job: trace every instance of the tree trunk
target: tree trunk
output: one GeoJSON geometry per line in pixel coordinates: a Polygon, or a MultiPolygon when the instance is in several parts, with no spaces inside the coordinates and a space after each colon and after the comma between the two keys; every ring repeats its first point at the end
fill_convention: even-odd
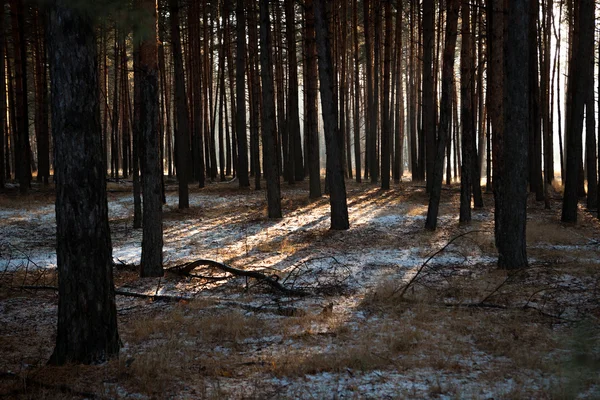
{"type": "Polygon", "coordinates": [[[314,199],[322,197],[321,183],[320,162],[320,150],[318,130],[318,116],[317,93],[318,87],[317,54],[315,34],[315,6],[313,0],[306,0],[305,9],[305,22],[306,26],[305,31],[306,55],[305,60],[307,73],[306,80],[307,89],[306,91],[307,105],[306,109],[307,131],[305,134],[307,136],[309,180],[309,198],[314,199]]]}
{"type": "Polygon", "coordinates": [[[4,24],[5,14],[4,7],[0,7],[0,193],[5,189],[5,180],[8,168],[6,168],[7,162],[9,158],[9,154],[5,150],[7,146],[5,146],[8,136],[5,129],[6,125],[6,105],[6,87],[5,64],[5,35],[4,31],[5,23],[4,24]]]}
{"type": "Polygon", "coordinates": [[[240,188],[245,188],[250,186],[248,174],[248,144],[247,139],[246,116],[245,81],[246,49],[246,22],[244,6],[244,0],[237,0],[236,14],[237,24],[237,44],[236,67],[236,104],[237,108],[236,117],[236,127],[238,151],[238,156],[237,173],[240,188]]]}
{"type": "Polygon", "coordinates": [[[384,6],[385,20],[384,58],[383,95],[383,103],[381,117],[382,121],[381,160],[381,187],[384,191],[390,188],[391,149],[393,143],[391,139],[392,131],[390,115],[390,86],[391,64],[392,32],[392,23],[391,6],[390,1],[386,1],[384,6]]]}
{"type": "MultiPolygon", "coordinates": [[[[422,99],[423,103],[422,114],[423,134],[426,140],[425,144],[426,152],[426,190],[428,193],[432,190],[434,165],[436,154],[435,109],[433,69],[434,29],[434,25],[435,17],[433,0],[423,0],[423,88],[422,99]]],[[[469,75],[469,81],[474,81],[473,77],[469,75]]],[[[463,33],[465,26],[469,20],[465,23],[463,22],[463,33]]],[[[463,39],[463,46],[468,41],[463,39]]],[[[464,16],[463,12],[463,20],[465,22],[464,16]]],[[[464,35],[468,35],[467,31],[464,35]]]]}
{"type": "Polygon", "coordinates": [[[156,25],[157,4],[156,0],[139,0],[143,15],[144,26],[143,37],[139,51],[139,68],[140,100],[140,122],[141,164],[143,195],[143,231],[141,265],[141,277],[158,277],[164,274],[162,264],[163,233],[162,229],[161,171],[158,124],[159,107],[158,96],[158,55],[156,25]]]}
{"type": "Polygon", "coordinates": [[[567,146],[567,154],[565,188],[563,200],[562,222],[577,222],[578,192],[580,181],[580,168],[582,161],[582,141],[583,117],[588,88],[593,84],[590,80],[591,75],[588,69],[593,65],[591,58],[593,54],[594,38],[594,12],[595,8],[593,0],[580,0],[579,13],[575,15],[579,33],[579,40],[574,45],[573,56],[570,62],[569,91],[571,91],[572,106],[568,113],[567,146]]]}
{"type": "Polygon", "coordinates": [[[286,14],[286,26],[288,49],[288,64],[289,72],[288,95],[288,115],[287,119],[288,139],[288,181],[292,183],[297,180],[302,180],[304,176],[304,170],[301,143],[299,111],[298,88],[298,71],[296,48],[295,14],[294,1],[290,0],[285,0],[286,14]]]}
{"type": "Polygon", "coordinates": [[[331,50],[329,40],[329,26],[323,0],[314,0],[315,27],[318,55],[321,101],[326,139],[327,165],[330,194],[331,218],[331,230],[344,230],[349,229],[349,223],[343,167],[341,161],[341,155],[342,149],[337,138],[336,125],[337,113],[333,99],[333,75],[331,59],[331,50]]]}
{"type": "Polygon", "coordinates": [[[460,215],[459,219],[461,223],[466,223],[471,221],[472,180],[473,164],[474,134],[472,101],[473,77],[472,40],[470,21],[470,9],[469,0],[462,0],[461,14],[462,20],[462,38],[460,64],[461,74],[461,83],[460,87],[461,97],[461,114],[462,136],[461,144],[462,150],[461,181],[460,211],[460,215]]]}
{"type": "Polygon", "coordinates": [[[175,87],[175,103],[177,122],[177,128],[175,137],[176,141],[176,162],[177,176],[179,183],[179,208],[184,209],[189,208],[188,168],[190,155],[189,140],[189,120],[187,106],[187,101],[184,77],[183,60],[181,46],[179,19],[179,7],[178,0],[169,0],[170,9],[172,50],[174,61],[175,87]]]}
{"type": "Polygon", "coordinates": [[[435,230],[437,226],[437,221],[443,176],[444,160],[444,153],[446,150],[448,137],[451,130],[452,98],[451,100],[453,82],[454,68],[455,50],[457,38],[457,24],[460,5],[458,0],[448,0],[447,7],[446,37],[443,58],[442,81],[442,92],[440,116],[439,135],[437,146],[437,152],[434,165],[427,218],[425,228],[431,230],[435,230]]]}
{"type": "Polygon", "coordinates": [[[271,30],[269,14],[269,0],[260,0],[260,40],[261,50],[260,54],[263,107],[262,127],[263,154],[265,175],[267,186],[268,214],[269,218],[282,218],[280,187],[280,177],[276,155],[277,148],[276,143],[275,112],[275,105],[273,75],[271,55],[271,30]]]}
{"type": "Polygon", "coordinates": [[[509,0],[505,7],[506,24],[504,44],[503,137],[501,157],[498,161],[500,171],[494,184],[497,194],[497,208],[502,211],[496,219],[496,243],[499,255],[498,266],[505,269],[519,269],[527,266],[526,241],[527,174],[527,159],[529,123],[529,92],[523,88],[529,88],[529,4],[530,0],[509,0]]]}
{"type": "Polygon", "coordinates": [[[358,32],[358,0],[353,0],[353,5],[352,9],[353,15],[353,32],[354,54],[354,114],[353,119],[354,125],[353,129],[354,133],[354,158],[356,182],[361,183],[361,151],[360,128],[360,58],[358,32]]]}
{"type": "Polygon", "coordinates": [[[17,179],[19,183],[20,192],[24,194],[28,192],[31,180],[31,151],[29,139],[29,125],[28,112],[27,57],[25,31],[24,5],[23,0],[10,0],[10,6],[11,14],[14,51],[15,96],[16,104],[16,124],[13,137],[15,138],[15,170],[17,179]]]}
{"type": "Polygon", "coordinates": [[[49,363],[62,365],[71,362],[88,364],[103,362],[119,353],[119,340],[112,268],[112,251],[108,219],[108,209],[102,150],[102,130],[100,115],[96,38],[91,18],[79,14],[59,0],[54,5],[50,13],[49,36],[49,50],[53,92],[52,111],[54,143],[57,156],[55,167],[56,191],[57,255],[59,282],[58,324],[55,348],[49,363]]]}

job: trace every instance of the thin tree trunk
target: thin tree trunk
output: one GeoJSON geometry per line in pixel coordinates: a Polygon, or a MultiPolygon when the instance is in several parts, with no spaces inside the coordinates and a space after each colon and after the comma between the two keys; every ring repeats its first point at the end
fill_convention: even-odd
{"type": "Polygon", "coordinates": [[[444,158],[444,153],[447,147],[447,139],[451,130],[452,98],[451,100],[454,70],[455,49],[457,38],[457,32],[458,16],[460,7],[459,0],[448,0],[447,7],[447,19],[445,43],[443,58],[442,81],[442,92],[440,116],[439,135],[437,146],[437,151],[433,173],[433,179],[425,228],[431,230],[435,230],[437,226],[437,221],[443,176],[444,158]]]}
{"type": "Polygon", "coordinates": [[[187,106],[187,99],[185,89],[184,75],[179,22],[179,7],[178,0],[169,0],[171,24],[171,31],[172,49],[174,61],[175,87],[175,103],[177,122],[177,128],[175,137],[176,141],[176,162],[177,176],[179,183],[179,209],[184,209],[189,208],[188,168],[190,156],[189,141],[189,120],[187,106]]]}
{"type": "Polygon", "coordinates": [[[472,48],[472,37],[470,29],[470,7],[469,0],[462,0],[461,14],[462,20],[462,38],[460,64],[461,74],[461,114],[462,136],[461,144],[462,150],[461,181],[460,212],[459,222],[463,223],[467,223],[471,221],[472,181],[474,138],[472,100],[473,71],[472,48]]]}
{"type": "Polygon", "coordinates": [[[317,53],[315,33],[315,7],[314,0],[306,0],[305,7],[306,41],[306,52],[305,61],[307,64],[307,73],[306,80],[307,88],[306,95],[307,99],[306,116],[308,122],[307,126],[308,130],[305,134],[308,138],[307,142],[308,147],[309,191],[309,198],[314,199],[322,197],[321,183],[320,162],[320,151],[318,129],[317,81],[318,77],[317,64],[317,53]]]}
{"type": "Polygon", "coordinates": [[[250,186],[248,174],[248,148],[246,124],[245,74],[246,56],[246,22],[244,6],[244,0],[237,0],[236,14],[237,24],[237,44],[236,67],[236,92],[237,100],[236,104],[237,108],[236,113],[236,127],[238,151],[238,156],[237,173],[240,188],[245,188],[250,186]]]}
{"type": "MultiPolygon", "coordinates": [[[[423,74],[422,113],[423,135],[425,139],[425,147],[426,153],[425,157],[426,169],[426,191],[430,194],[433,183],[433,172],[436,153],[435,110],[433,66],[434,32],[435,14],[433,0],[423,0],[423,74]]],[[[463,39],[463,45],[467,42],[463,39]]],[[[463,22],[463,33],[465,24],[463,22]]]]}

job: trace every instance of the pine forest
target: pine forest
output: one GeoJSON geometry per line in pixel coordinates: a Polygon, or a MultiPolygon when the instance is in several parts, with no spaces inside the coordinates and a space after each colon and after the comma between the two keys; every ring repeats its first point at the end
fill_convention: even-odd
{"type": "Polygon", "coordinates": [[[0,2],[0,397],[9,399],[382,399],[551,399],[600,398],[600,28],[600,1],[588,0],[5,0],[0,2]]]}

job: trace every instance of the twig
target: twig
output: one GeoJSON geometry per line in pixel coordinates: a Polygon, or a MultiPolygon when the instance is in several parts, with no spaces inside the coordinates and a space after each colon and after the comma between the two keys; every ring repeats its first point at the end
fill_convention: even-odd
{"type": "MultiPolygon", "coordinates": [[[[399,296],[402,299],[408,289],[416,280],[429,262],[430,261],[439,254],[443,252],[447,248],[455,241],[460,238],[468,235],[474,233],[483,233],[486,231],[478,230],[472,230],[474,231],[469,231],[461,234],[453,238],[445,245],[440,249],[433,253],[419,268],[414,276],[410,280],[403,288],[399,296]]],[[[396,294],[400,289],[396,289],[392,294],[392,296],[396,294]]]]}

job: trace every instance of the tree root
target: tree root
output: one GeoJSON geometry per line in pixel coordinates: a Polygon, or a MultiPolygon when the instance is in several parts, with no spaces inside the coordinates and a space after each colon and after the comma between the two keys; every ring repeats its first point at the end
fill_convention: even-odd
{"type": "Polygon", "coordinates": [[[273,275],[269,276],[257,271],[249,271],[235,268],[223,263],[212,260],[200,259],[195,261],[167,269],[166,271],[184,276],[192,276],[191,271],[197,267],[202,266],[206,266],[216,268],[222,271],[238,276],[253,278],[259,281],[267,284],[273,288],[287,295],[296,296],[305,296],[309,294],[303,290],[291,289],[281,284],[277,275],[273,275]]]}

